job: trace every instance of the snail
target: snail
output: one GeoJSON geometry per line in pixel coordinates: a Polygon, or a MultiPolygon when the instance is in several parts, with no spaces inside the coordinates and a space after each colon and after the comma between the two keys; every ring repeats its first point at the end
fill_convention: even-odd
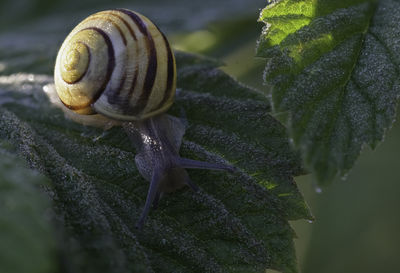
{"type": "Polygon", "coordinates": [[[99,12],[89,16],[76,26],[66,38],[59,50],[56,61],[54,76],[56,91],[63,105],[79,115],[96,115],[114,121],[122,126],[136,148],[135,162],[139,172],[150,184],[145,204],[136,227],[141,229],[152,205],[156,207],[162,193],[174,191],[186,185],[197,192],[198,186],[190,180],[186,169],[190,168],[233,171],[232,167],[225,164],[203,162],[180,157],[179,152],[186,126],[182,120],[164,113],[173,105],[176,86],[176,69],[175,58],[167,39],[157,26],[144,16],[128,9],[116,9],[99,12]]]}

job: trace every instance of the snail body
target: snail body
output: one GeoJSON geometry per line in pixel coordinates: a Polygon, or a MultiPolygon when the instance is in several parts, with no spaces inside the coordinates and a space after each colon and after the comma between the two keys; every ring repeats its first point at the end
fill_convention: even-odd
{"type": "Polygon", "coordinates": [[[137,224],[138,229],[142,227],[152,204],[156,205],[162,193],[171,192],[187,184],[194,190],[199,189],[189,178],[186,168],[195,168],[219,170],[233,170],[229,166],[186,159],[179,156],[179,150],[185,130],[185,125],[181,120],[163,113],[173,104],[176,86],[176,69],[175,58],[168,41],[163,33],[146,17],[138,13],[125,9],[116,9],[93,14],[85,19],[72,30],[63,43],[57,55],[54,75],[56,90],[63,105],[76,113],[83,115],[99,114],[122,125],[122,126],[138,151],[134,161],[140,173],[150,184],[145,206],[137,224]]]}

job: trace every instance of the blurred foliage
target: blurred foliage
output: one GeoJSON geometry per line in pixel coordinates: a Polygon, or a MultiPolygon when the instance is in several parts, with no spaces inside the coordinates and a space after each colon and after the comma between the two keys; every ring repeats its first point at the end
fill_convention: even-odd
{"type": "MultiPolygon", "coordinates": [[[[399,165],[400,141],[400,123],[396,122],[394,126],[387,135],[384,142],[373,151],[368,147],[362,152],[358,161],[353,170],[349,174],[346,180],[340,180],[328,187],[322,189],[322,193],[316,194],[314,188],[310,186],[312,181],[311,176],[301,177],[297,179],[300,186],[315,215],[316,219],[313,224],[305,223],[296,223],[295,228],[299,235],[298,246],[300,253],[300,266],[301,272],[314,273],[334,273],[338,272],[349,273],[359,272],[368,273],[396,273],[400,267],[398,256],[400,252],[400,237],[397,232],[400,228],[400,216],[396,209],[400,207],[400,170],[399,165]]],[[[396,120],[400,119],[399,114],[396,120]]]]}
{"type": "Polygon", "coordinates": [[[46,195],[40,192],[37,187],[47,185],[49,181],[37,172],[27,168],[22,160],[14,155],[15,151],[11,143],[0,140],[0,254],[0,272],[21,273],[53,273],[57,265],[55,261],[55,234],[50,222],[51,209],[49,199],[46,195]]]}
{"type": "MultiPolygon", "coordinates": [[[[115,1],[103,0],[88,0],[84,1],[74,0],[21,0],[17,1],[7,0],[3,0],[0,4],[0,30],[5,30],[19,26],[23,27],[28,23],[38,23],[50,20],[54,24],[63,24],[66,29],[74,26],[89,14],[102,10],[116,8],[128,8],[139,12],[151,18],[153,22],[162,27],[162,30],[168,34],[172,32],[191,31],[201,29],[214,22],[235,18],[240,21],[244,18],[256,17],[258,12],[259,8],[263,6],[264,1],[258,0],[248,2],[240,0],[227,0],[215,1],[211,0],[195,1],[188,2],[184,0],[171,0],[167,1],[161,0],[119,0],[115,1]]],[[[246,28],[246,31],[255,31],[246,28]]]]}

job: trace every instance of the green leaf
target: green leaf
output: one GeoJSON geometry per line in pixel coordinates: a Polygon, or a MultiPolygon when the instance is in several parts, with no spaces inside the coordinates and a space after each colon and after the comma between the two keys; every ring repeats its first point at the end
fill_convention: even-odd
{"type": "Polygon", "coordinates": [[[0,77],[0,129],[0,136],[12,142],[33,167],[40,170],[51,179],[56,196],[55,203],[57,211],[62,213],[69,235],[77,242],[75,248],[86,258],[75,267],[87,272],[204,272],[261,272],[266,268],[274,268],[287,272],[296,272],[295,254],[292,241],[294,234],[287,220],[311,218],[307,207],[292,178],[302,172],[297,155],[291,151],[286,139],[285,128],[267,113],[269,109],[268,100],[259,93],[239,84],[215,67],[215,61],[179,52],[177,59],[179,70],[178,94],[171,114],[178,116],[186,115],[189,125],[181,151],[184,157],[212,161],[224,159],[240,169],[235,174],[207,171],[190,171],[190,176],[203,189],[199,194],[185,189],[169,195],[162,199],[158,209],[151,212],[142,232],[137,231],[134,227],[145,200],[148,184],[139,174],[134,163],[135,152],[128,138],[119,127],[105,132],[91,127],[85,127],[66,119],[61,111],[50,103],[45,93],[53,88],[51,77],[43,75],[21,74],[0,77]]]}
{"type": "Polygon", "coordinates": [[[50,179],[51,185],[48,191],[53,199],[57,222],[63,224],[60,243],[62,272],[265,272],[266,267],[286,272],[297,272],[293,240],[295,235],[288,221],[312,217],[292,177],[304,173],[299,155],[292,150],[288,142],[285,127],[269,114],[270,106],[266,96],[239,83],[218,69],[219,63],[209,58],[177,52],[178,82],[176,102],[168,114],[187,119],[188,125],[180,154],[189,158],[210,161],[227,161],[238,168],[236,173],[190,170],[190,176],[201,188],[200,193],[195,193],[186,188],[163,197],[157,210],[152,210],[142,232],[134,228],[144,204],[149,184],[140,176],[135,166],[135,151],[132,144],[121,128],[116,127],[106,131],[96,128],[83,126],[68,119],[58,107],[52,103],[54,90],[52,72],[56,52],[66,30],[46,29],[40,24],[25,31],[0,35],[0,49],[9,49],[8,54],[0,53],[4,68],[0,77],[0,140],[10,141],[18,154],[23,156],[32,168],[38,170],[50,179]]]}
{"type": "Polygon", "coordinates": [[[385,131],[393,122],[400,89],[399,82],[400,46],[400,2],[391,0],[373,1],[352,0],[330,1],[326,0],[316,1],[280,1],[269,5],[261,12],[260,20],[267,24],[259,42],[257,55],[268,59],[265,71],[265,81],[273,86],[272,97],[274,112],[290,112],[288,123],[294,144],[301,149],[307,167],[313,172],[320,183],[328,182],[338,176],[345,176],[356,160],[364,144],[368,144],[373,148],[383,139],[385,131]]]}
{"type": "Polygon", "coordinates": [[[48,217],[50,206],[48,199],[45,195],[38,191],[37,186],[42,186],[48,183],[47,179],[38,173],[27,168],[23,165],[23,161],[17,158],[13,155],[14,151],[9,151],[10,147],[9,143],[0,140],[0,249],[0,272],[6,272],[21,273],[28,272],[37,273],[54,272],[55,266],[54,252],[55,248],[55,244],[54,233],[49,221],[48,217]]]}
{"type": "Polygon", "coordinates": [[[207,59],[180,53],[177,57],[179,72],[178,92],[175,106],[170,113],[180,116],[183,112],[190,124],[180,153],[187,157],[213,161],[222,158],[231,162],[241,170],[233,174],[205,171],[190,171],[191,178],[202,187],[202,191],[198,194],[185,189],[162,198],[159,210],[152,211],[142,233],[133,229],[145,200],[148,184],[140,176],[135,167],[133,146],[120,128],[114,128],[106,132],[77,124],[64,118],[63,113],[49,102],[44,92],[52,88],[52,78],[44,75],[18,74],[0,77],[1,89],[0,136],[12,142],[33,167],[40,170],[50,178],[56,194],[56,211],[62,213],[69,234],[77,243],[76,247],[85,258],[76,267],[86,272],[102,270],[106,272],[261,272],[266,268],[275,268],[287,272],[296,272],[295,256],[292,241],[294,234],[287,221],[311,217],[292,177],[301,173],[298,156],[291,151],[286,139],[285,128],[268,114],[269,104],[264,96],[238,83],[215,67],[215,63],[207,59]]]}

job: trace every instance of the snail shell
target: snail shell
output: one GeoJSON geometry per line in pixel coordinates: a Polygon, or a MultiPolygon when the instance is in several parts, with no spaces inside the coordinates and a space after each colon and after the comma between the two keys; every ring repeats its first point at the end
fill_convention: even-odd
{"type": "Polygon", "coordinates": [[[57,92],[63,104],[70,109],[80,114],[90,114],[99,113],[113,119],[130,121],[135,120],[142,120],[166,111],[173,103],[176,86],[176,69],[175,60],[168,41],[162,32],[146,17],[138,13],[125,9],[118,9],[95,13],[88,17],[72,30],[63,43],[57,56],[54,75],[57,92]]]}

